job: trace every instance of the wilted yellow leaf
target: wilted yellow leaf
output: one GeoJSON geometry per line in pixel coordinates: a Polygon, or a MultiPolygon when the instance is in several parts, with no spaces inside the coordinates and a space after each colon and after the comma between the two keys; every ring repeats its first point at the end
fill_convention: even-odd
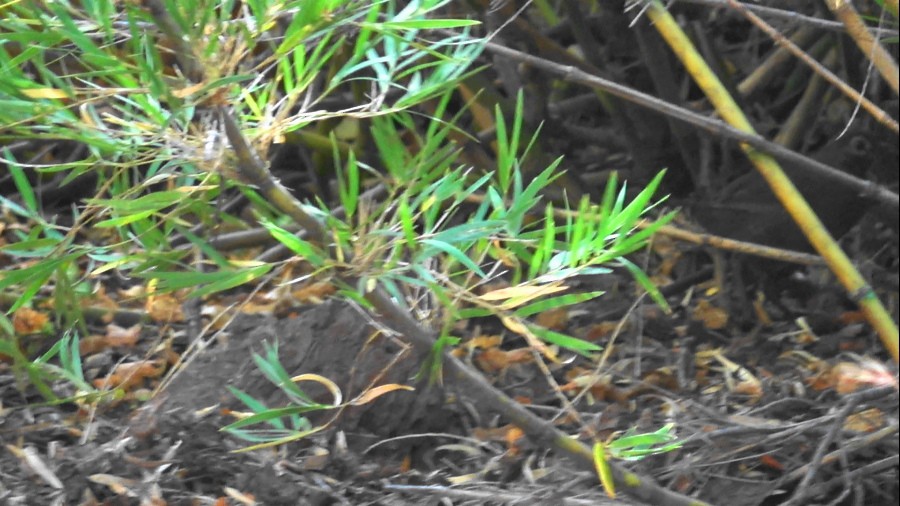
{"type": "Polygon", "coordinates": [[[869,433],[879,429],[885,425],[885,416],[884,412],[877,408],[871,408],[848,416],[844,423],[843,428],[854,432],[869,433]]]}
{"type": "Polygon", "coordinates": [[[551,349],[542,341],[525,325],[517,319],[503,316],[501,319],[502,323],[511,331],[523,336],[529,345],[551,361],[558,362],[558,358],[555,352],[551,349]]]}
{"type": "Polygon", "coordinates": [[[202,83],[202,82],[184,88],[172,91],[172,95],[178,98],[184,98],[195,93],[207,85],[207,83],[202,83]]]}
{"type": "Polygon", "coordinates": [[[291,378],[291,381],[296,382],[307,381],[311,381],[319,383],[325,387],[333,395],[333,405],[336,406],[340,405],[342,401],[342,394],[340,389],[336,383],[325,377],[317,374],[313,374],[302,374],[291,378]]]}
{"type": "Polygon", "coordinates": [[[612,499],[616,499],[615,485],[611,469],[607,460],[604,443],[597,441],[593,447],[593,453],[595,468],[599,478],[608,496],[612,499]]]}
{"type": "Polygon", "coordinates": [[[484,300],[490,301],[495,300],[505,300],[514,298],[522,298],[524,302],[546,295],[548,295],[566,290],[569,287],[556,283],[552,283],[548,285],[532,285],[512,286],[491,291],[479,297],[484,300]]]}
{"type": "Polygon", "coordinates": [[[368,403],[385,394],[398,390],[414,391],[414,388],[406,385],[394,384],[387,384],[386,385],[382,385],[367,390],[351,402],[352,405],[363,405],[368,403]]]}
{"type": "Polygon", "coordinates": [[[63,90],[52,88],[33,88],[31,89],[21,89],[22,94],[31,99],[63,99],[68,98],[69,95],[63,90]]]}

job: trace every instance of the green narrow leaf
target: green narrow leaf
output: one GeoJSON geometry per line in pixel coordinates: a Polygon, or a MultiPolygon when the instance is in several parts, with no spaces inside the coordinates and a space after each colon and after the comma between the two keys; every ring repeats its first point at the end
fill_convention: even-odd
{"type": "Polygon", "coordinates": [[[64,262],[75,258],[78,255],[69,255],[59,258],[51,258],[22,269],[0,273],[0,292],[11,286],[23,286],[22,290],[18,295],[18,299],[10,307],[6,314],[12,314],[21,307],[29,303],[36,293],[45,286],[58,267],[64,262]]]}
{"type": "MultiPolygon", "coordinates": [[[[226,385],[226,388],[236,397],[256,414],[264,413],[269,409],[265,404],[243,391],[230,385],[226,385]]],[[[265,421],[277,429],[287,430],[287,429],[280,417],[273,417],[265,421]]]]}
{"type": "Polygon", "coordinates": [[[587,356],[591,353],[602,351],[602,347],[590,342],[534,325],[529,325],[529,329],[542,340],[548,343],[557,345],[568,350],[587,356]]]}
{"type": "Polygon", "coordinates": [[[566,294],[538,301],[519,308],[515,312],[516,315],[524,318],[538,313],[583,302],[598,297],[604,293],[603,291],[595,291],[591,292],[586,292],[570,294],[566,294]]]}
{"type": "Polygon", "coordinates": [[[215,278],[211,278],[203,287],[192,291],[188,296],[193,298],[202,297],[209,294],[226,290],[243,285],[268,273],[272,269],[272,264],[264,264],[252,267],[240,269],[232,272],[226,271],[221,271],[217,273],[208,273],[215,274],[215,278]]]}
{"type": "Polygon", "coordinates": [[[433,247],[445,253],[465,266],[482,278],[486,278],[486,275],[479,266],[474,263],[468,256],[456,247],[451,244],[442,241],[431,239],[422,239],[422,243],[433,247]]]}
{"type": "Polygon", "coordinates": [[[262,220],[261,223],[270,233],[274,238],[289,248],[291,251],[305,259],[315,266],[320,267],[325,264],[325,258],[313,244],[278,226],[268,220],[262,220]]]}
{"type": "Polygon", "coordinates": [[[148,210],[134,213],[119,217],[111,218],[97,222],[93,225],[98,228],[103,228],[118,227],[138,222],[146,219],[153,215],[157,214],[158,210],[148,210]]]}
{"type": "Polygon", "coordinates": [[[476,20],[450,19],[420,19],[416,20],[390,21],[379,24],[383,29],[400,29],[404,30],[413,29],[446,29],[480,25],[481,23],[476,20]]]}
{"type": "Polygon", "coordinates": [[[412,249],[416,242],[416,235],[414,227],[414,221],[408,204],[406,198],[405,194],[400,201],[398,207],[398,215],[400,223],[406,242],[407,248],[412,249]]]}
{"type": "MultiPolygon", "coordinates": [[[[356,158],[354,153],[351,150],[348,154],[348,159],[345,165],[346,176],[342,170],[336,170],[338,178],[340,198],[345,211],[345,215],[348,222],[351,222],[357,208],[360,190],[359,181],[359,170],[356,158]]],[[[335,160],[339,160],[339,156],[336,143],[334,143],[334,155],[335,160]]]]}
{"type": "Polygon", "coordinates": [[[291,406],[279,408],[271,408],[239,420],[220,429],[223,431],[229,431],[260,423],[272,423],[272,420],[286,416],[298,414],[302,414],[314,411],[332,409],[332,406],[319,404],[302,406],[291,406]]]}
{"type": "Polygon", "coordinates": [[[37,200],[32,186],[23,170],[15,161],[12,155],[7,148],[3,148],[3,156],[17,190],[26,208],[33,213],[38,213],[39,211],[37,200]]]}
{"type": "Polygon", "coordinates": [[[659,290],[642,270],[635,264],[623,257],[618,259],[622,264],[642,287],[646,290],[648,294],[654,302],[668,314],[672,311],[665,298],[659,290]]]}

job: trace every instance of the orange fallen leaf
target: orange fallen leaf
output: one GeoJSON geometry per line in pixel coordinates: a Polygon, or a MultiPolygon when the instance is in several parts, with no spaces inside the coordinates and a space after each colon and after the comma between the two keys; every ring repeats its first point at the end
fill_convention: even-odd
{"type": "Polygon", "coordinates": [[[502,335],[482,335],[473,338],[467,342],[468,347],[472,349],[485,349],[496,348],[502,344],[502,335]]]}
{"type": "Polygon", "coordinates": [[[138,324],[128,328],[120,327],[114,324],[108,324],[106,335],[91,335],[81,340],[79,344],[80,352],[84,355],[88,355],[96,353],[108,348],[117,347],[131,347],[135,346],[140,336],[142,326],[138,324]]]}
{"type": "Polygon", "coordinates": [[[864,387],[877,386],[892,386],[896,389],[898,385],[896,377],[882,364],[872,359],[863,359],[859,363],[847,362],[841,362],[834,366],[831,371],[832,380],[836,391],[841,394],[851,393],[864,387]]]}
{"type": "Polygon", "coordinates": [[[783,464],[774,457],[770,455],[761,455],[760,458],[760,462],[765,466],[775,470],[781,471],[785,470],[783,464]]]}
{"type": "Polygon", "coordinates": [[[483,351],[476,357],[476,361],[483,372],[493,373],[501,371],[516,363],[527,363],[533,360],[531,353],[528,349],[522,349],[507,351],[501,350],[497,348],[492,348],[483,351]]]}
{"type": "Polygon", "coordinates": [[[699,373],[702,369],[710,368],[711,362],[716,361],[721,365],[721,370],[724,374],[726,385],[730,391],[749,396],[751,402],[756,402],[763,396],[763,390],[761,381],[757,378],[746,368],[730,360],[723,354],[721,349],[713,349],[698,351],[695,355],[695,362],[699,373]]]}
{"type": "Polygon", "coordinates": [[[49,322],[49,318],[47,314],[35,310],[27,307],[21,307],[15,311],[12,319],[15,332],[20,335],[34,334],[42,331],[49,322]]]}
{"type": "Polygon", "coordinates": [[[165,362],[160,360],[144,360],[142,361],[120,364],[105,378],[94,379],[93,383],[97,388],[110,387],[120,387],[127,390],[142,383],[146,379],[150,379],[160,377],[165,370],[165,362]]]}
{"type": "Polygon", "coordinates": [[[718,330],[723,328],[727,325],[729,317],[726,311],[714,305],[706,299],[701,299],[692,313],[692,319],[696,321],[700,321],[705,327],[711,330],[718,330]]]}
{"type": "Polygon", "coordinates": [[[524,432],[519,428],[515,426],[509,426],[504,438],[507,445],[508,450],[511,455],[518,455],[521,451],[521,447],[520,443],[524,440],[524,432]]]}
{"type": "Polygon", "coordinates": [[[406,454],[403,458],[399,467],[400,472],[403,473],[408,472],[412,467],[412,458],[410,454],[406,454]]]}
{"type": "Polygon", "coordinates": [[[840,314],[838,318],[839,322],[843,324],[848,325],[856,323],[864,323],[868,320],[865,315],[862,311],[856,310],[858,311],[847,311],[840,314]]]}
{"type": "Polygon", "coordinates": [[[93,355],[107,348],[106,336],[98,335],[93,334],[83,338],[79,342],[79,350],[82,356],[93,355]]]}
{"type": "MultiPolygon", "coordinates": [[[[593,342],[607,337],[613,333],[619,325],[619,322],[609,321],[605,321],[591,326],[587,331],[585,337],[586,340],[593,342]]],[[[628,329],[629,326],[626,320],[623,330],[628,329]]]]}
{"type": "Polygon", "coordinates": [[[619,403],[624,403],[628,401],[629,392],[614,385],[609,375],[597,375],[590,371],[585,370],[579,375],[571,377],[569,383],[561,386],[560,390],[566,392],[579,392],[586,389],[589,391],[594,400],[602,401],[607,400],[612,400],[619,403]]]}
{"type": "Polygon", "coordinates": [[[551,330],[562,331],[567,327],[569,314],[568,309],[560,307],[542,312],[538,314],[535,320],[538,325],[551,330]]]}
{"type": "Polygon", "coordinates": [[[773,325],[773,321],[765,307],[765,297],[762,292],[758,292],[757,296],[753,302],[753,309],[756,315],[758,322],[764,326],[769,327],[773,325]]]}
{"type": "Polygon", "coordinates": [[[507,424],[502,426],[486,428],[482,427],[475,427],[472,431],[472,436],[481,441],[489,442],[504,442],[509,440],[509,433],[513,430],[518,430],[513,424],[507,424]]]}
{"type": "Polygon", "coordinates": [[[184,321],[184,316],[180,301],[176,297],[171,294],[161,294],[148,297],[147,301],[145,305],[145,309],[153,321],[161,323],[181,322],[184,321]]]}
{"type": "Polygon", "coordinates": [[[105,323],[111,323],[113,318],[113,313],[120,309],[120,305],[117,301],[112,299],[106,292],[104,287],[98,284],[89,297],[82,299],[81,303],[82,307],[101,308],[106,309],[108,312],[102,316],[102,321],[105,323]]]}
{"type": "Polygon", "coordinates": [[[337,291],[337,287],[333,284],[329,282],[318,281],[293,291],[291,294],[293,298],[300,302],[320,303],[337,291]]]}

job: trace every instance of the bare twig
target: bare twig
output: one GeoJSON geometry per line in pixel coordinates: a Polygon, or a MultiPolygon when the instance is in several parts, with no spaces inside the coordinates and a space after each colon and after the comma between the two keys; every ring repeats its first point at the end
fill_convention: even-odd
{"type": "Polygon", "coordinates": [[[819,444],[811,460],[806,466],[807,470],[797,487],[793,495],[784,505],[791,506],[801,503],[806,497],[813,478],[823,462],[824,455],[835,439],[842,428],[845,420],[858,403],[850,399],[846,404],[839,412],[833,421],[831,427],[819,444]]]}
{"type": "Polygon", "coordinates": [[[894,90],[895,94],[900,95],[900,70],[892,57],[875,39],[850,1],[844,0],[824,0],[831,12],[846,26],[846,32],[855,42],[864,55],[872,61],[890,87],[894,90]]]}
{"type": "Polygon", "coordinates": [[[754,14],[742,3],[735,0],[728,0],[730,5],[744,16],[756,26],[772,38],[778,45],[787,50],[810,68],[818,75],[834,86],[851,100],[858,103],[880,123],[886,126],[896,133],[900,133],[900,126],[889,114],[867,99],[820,63],[810,56],[799,47],[762,19],[754,14]]]}
{"type": "MultiPolygon", "coordinates": [[[[816,17],[806,15],[792,10],[780,9],[752,3],[743,3],[746,8],[760,16],[785,22],[791,23],[833,31],[843,32],[845,28],[841,23],[816,17]]],[[[730,0],[677,0],[677,3],[685,3],[725,8],[730,0]]],[[[900,36],[899,30],[887,28],[879,27],[873,29],[876,35],[880,37],[896,37],[900,36]]],[[[896,5],[897,0],[888,0],[896,5]]]]}
{"type": "Polygon", "coordinates": [[[557,75],[565,80],[603,89],[614,95],[639,105],[700,128],[718,137],[749,145],[762,151],[781,161],[791,164],[799,170],[814,174],[834,184],[838,184],[863,196],[895,209],[900,209],[900,197],[886,188],[848,174],[772,142],[758,135],[744,132],[725,123],[658,99],[623,85],[590,74],[573,66],[563,65],[490,42],[485,45],[487,50],[528,64],[540,69],[557,75]]]}

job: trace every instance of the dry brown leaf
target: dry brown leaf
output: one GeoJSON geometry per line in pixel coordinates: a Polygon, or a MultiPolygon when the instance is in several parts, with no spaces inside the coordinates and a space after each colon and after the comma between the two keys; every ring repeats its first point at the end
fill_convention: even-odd
{"type": "Polygon", "coordinates": [[[326,448],[320,447],[315,447],[310,450],[309,454],[303,461],[302,468],[307,471],[320,471],[326,469],[331,459],[331,453],[326,448]]]}
{"type": "Polygon", "coordinates": [[[93,355],[107,348],[107,344],[106,336],[93,334],[83,338],[79,341],[79,350],[82,356],[93,355]]]}
{"type": "Polygon", "coordinates": [[[845,421],[843,427],[846,430],[862,433],[871,433],[885,426],[885,416],[884,412],[877,408],[870,408],[858,413],[851,414],[845,421]]]}
{"type": "Polygon", "coordinates": [[[859,363],[847,362],[840,362],[831,369],[831,381],[836,391],[840,394],[849,394],[864,387],[891,386],[897,389],[897,380],[894,376],[882,363],[869,359],[863,359],[859,363]]]}
{"type": "Polygon", "coordinates": [[[753,375],[748,369],[732,361],[723,355],[721,349],[697,351],[695,358],[699,374],[700,369],[707,368],[712,361],[717,361],[724,372],[725,382],[729,391],[749,396],[751,402],[757,402],[763,394],[762,384],[760,380],[753,375]]]}
{"type": "Polygon", "coordinates": [[[841,313],[838,319],[842,324],[848,325],[856,323],[864,323],[868,321],[864,313],[860,309],[855,311],[848,311],[841,313]]]}
{"type": "Polygon", "coordinates": [[[677,377],[674,370],[669,367],[660,367],[646,374],[642,379],[641,383],[632,388],[631,396],[648,391],[653,392],[660,388],[666,390],[673,392],[677,392],[680,388],[677,377]]]}
{"type": "Polygon", "coordinates": [[[261,303],[251,300],[240,305],[239,309],[242,314],[271,314],[275,311],[276,303],[274,302],[267,302],[261,303]]]}
{"type": "Polygon", "coordinates": [[[741,379],[733,384],[731,391],[737,394],[746,395],[750,398],[751,402],[756,402],[762,397],[763,393],[762,384],[754,377],[751,375],[741,379]]]}
{"type": "Polygon", "coordinates": [[[91,335],[81,340],[79,344],[80,352],[84,355],[94,354],[107,348],[118,347],[130,348],[135,346],[140,336],[142,326],[138,324],[128,328],[124,328],[110,323],[107,327],[107,334],[102,336],[98,335],[91,335]]]}
{"type": "Polygon", "coordinates": [[[172,90],[172,95],[178,98],[184,98],[189,96],[199,91],[209,84],[208,83],[203,82],[192,85],[179,89],[172,90]]]}
{"type": "Polygon", "coordinates": [[[608,400],[612,400],[619,403],[625,403],[628,399],[628,391],[618,387],[612,383],[612,379],[607,375],[598,375],[589,370],[582,369],[580,373],[576,375],[571,375],[567,374],[568,383],[560,387],[561,391],[577,393],[587,389],[594,400],[601,401],[608,400]]]}
{"type": "Polygon", "coordinates": [[[91,295],[89,297],[82,299],[81,303],[82,307],[102,308],[109,311],[103,315],[102,320],[105,323],[111,323],[113,318],[113,313],[120,309],[120,304],[109,296],[106,292],[104,286],[98,284],[91,295]]]}
{"type": "Polygon", "coordinates": [[[769,328],[773,323],[772,319],[765,307],[765,295],[761,292],[757,292],[757,296],[753,302],[753,308],[759,323],[769,328]]]}
{"type": "MultiPolygon", "coordinates": [[[[592,342],[598,341],[611,335],[619,325],[619,322],[608,321],[604,321],[589,327],[585,335],[585,339],[592,342]]],[[[627,329],[629,326],[628,319],[623,327],[623,330],[627,329]]]]}
{"type": "Polygon", "coordinates": [[[483,335],[471,339],[467,342],[467,346],[472,349],[483,349],[496,348],[502,344],[502,335],[483,335]]]}
{"type": "Polygon", "coordinates": [[[173,294],[160,294],[148,297],[147,301],[145,305],[145,309],[153,321],[159,323],[165,323],[180,322],[184,321],[184,316],[181,303],[173,294]]]}
{"type": "Polygon", "coordinates": [[[727,325],[729,317],[726,311],[714,305],[706,299],[701,299],[692,313],[692,320],[699,321],[708,329],[713,330],[718,330],[723,328],[727,325]]]}
{"type": "Polygon", "coordinates": [[[675,240],[662,234],[659,234],[654,236],[649,247],[660,257],[661,262],[654,277],[669,280],[670,283],[672,271],[683,255],[681,249],[675,240]]]}
{"type": "Polygon", "coordinates": [[[109,324],[107,327],[107,332],[106,337],[107,341],[110,346],[125,347],[131,347],[135,345],[139,339],[142,326],[141,324],[134,325],[128,328],[124,328],[114,324],[109,324]]]}
{"type": "Polygon", "coordinates": [[[504,440],[505,440],[510,455],[518,455],[521,451],[521,444],[524,440],[525,433],[517,426],[510,425],[505,434],[504,440]]]}
{"type": "Polygon", "coordinates": [[[164,373],[166,364],[161,360],[144,360],[142,361],[119,364],[112,373],[105,378],[99,378],[93,381],[94,386],[99,388],[110,387],[120,387],[127,390],[142,383],[146,379],[158,378],[164,373]]]}
{"type": "Polygon", "coordinates": [[[322,302],[337,291],[337,287],[332,283],[323,281],[319,281],[299,288],[291,292],[292,297],[298,301],[304,303],[309,303],[318,304],[322,302]]]}
{"type": "Polygon", "coordinates": [[[779,471],[784,471],[784,466],[778,459],[771,455],[760,455],[760,461],[763,465],[767,467],[779,471]]]}
{"type": "Polygon", "coordinates": [[[560,331],[565,330],[568,324],[569,313],[567,309],[560,307],[541,312],[537,315],[535,320],[538,325],[551,330],[560,331]]]}
{"type": "Polygon", "coordinates": [[[34,334],[42,331],[47,325],[49,321],[48,315],[39,311],[26,307],[21,307],[15,311],[12,319],[15,332],[20,335],[34,334]]]}
{"type": "Polygon", "coordinates": [[[476,362],[483,372],[493,373],[501,371],[516,363],[527,363],[532,361],[533,357],[529,349],[520,349],[508,351],[501,350],[497,348],[491,348],[481,352],[476,358],[476,362]]]}
{"type": "Polygon", "coordinates": [[[119,296],[125,299],[138,299],[143,298],[146,292],[144,285],[134,285],[126,289],[122,289],[118,290],[119,296]]]}
{"type": "Polygon", "coordinates": [[[480,441],[487,442],[504,442],[510,439],[509,433],[517,429],[512,423],[498,427],[489,428],[475,427],[472,431],[472,436],[480,441]]]}
{"type": "Polygon", "coordinates": [[[89,476],[88,479],[92,482],[106,486],[116,494],[119,495],[131,495],[133,487],[134,488],[141,483],[133,479],[116,476],[109,474],[95,474],[89,476]]]}

